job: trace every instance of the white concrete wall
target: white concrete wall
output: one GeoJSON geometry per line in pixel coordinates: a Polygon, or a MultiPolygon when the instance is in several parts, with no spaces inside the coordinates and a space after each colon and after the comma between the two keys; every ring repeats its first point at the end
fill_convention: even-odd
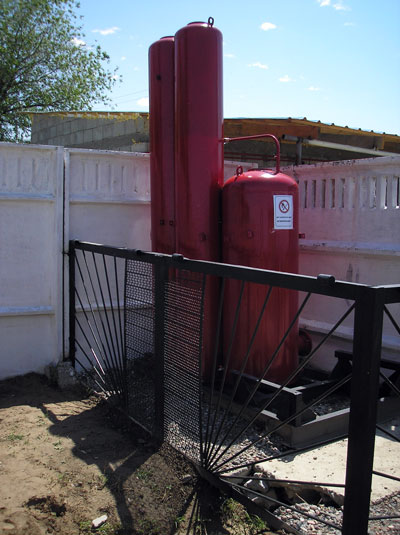
{"type": "MultiPolygon", "coordinates": [[[[68,349],[68,281],[67,256],[61,253],[68,253],[68,240],[73,239],[150,250],[150,196],[149,159],[148,154],[74,149],[66,150],[60,147],[0,143],[0,378],[36,371],[42,371],[46,365],[57,362],[68,349]]],[[[306,236],[300,242],[300,271],[305,274],[330,273],[338,279],[374,285],[400,283],[400,156],[340,162],[286,168],[282,171],[298,179],[301,194],[300,229],[306,236]]],[[[351,303],[313,296],[300,321],[316,338],[329,329],[351,303]]],[[[384,335],[384,349],[392,356],[400,353],[400,338],[391,325],[385,320],[384,335]]],[[[331,357],[336,347],[349,347],[352,331],[350,318],[338,330],[338,337],[332,340],[331,357]]],[[[234,175],[238,162],[225,162],[225,178],[234,175]]],[[[400,305],[390,305],[390,310],[400,321],[400,305]]]]}
{"type": "Polygon", "coordinates": [[[63,149],[54,147],[22,146],[12,144],[1,144],[0,151],[0,378],[42,369],[47,364],[58,361],[62,351],[62,232],[63,194],[63,149]]]}
{"type": "MultiPolygon", "coordinates": [[[[356,160],[343,161],[284,168],[282,172],[294,177],[299,182],[300,196],[300,232],[305,234],[305,239],[300,240],[300,273],[316,276],[321,273],[331,274],[340,280],[371,285],[395,284],[400,282],[400,156],[356,160]]],[[[351,303],[340,300],[313,296],[302,315],[301,324],[315,334],[328,332],[351,303]]],[[[350,350],[353,316],[351,315],[337,331],[341,339],[332,339],[330,355],[325,347],[325,367],[331,367],[334,361],[332,357],[334,349],[339,347],[350,350]]],[[[400,338],[389,321],[384,321],[384,355],[400,358],[400,338]]],[[[400,305],[390,305],[391,311],[400,322],[400,305]]]]}
{"type": "MultiPolygon", "coordinates": [[[[148,154],[76,149],[65,149],[61,147],[0,143],[0,379],[33,371],[42,373],[46,365],[57,363],[68,350],[68,245],[70,238],[109,245],[150,250],[150,174],[148,154]]],[[[225,176],[233,175],[238,164],[234,162],[226,162],[225,176]]]]}

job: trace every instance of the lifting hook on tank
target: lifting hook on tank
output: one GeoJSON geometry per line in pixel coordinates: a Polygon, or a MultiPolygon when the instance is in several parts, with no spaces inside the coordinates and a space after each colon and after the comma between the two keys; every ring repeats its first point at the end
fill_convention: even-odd
{"type": "Polygon", "coordinates": [[[276,147],[276,153],[275,157],[276,163],[275,175],[280,172],[280,145],[279,141],[277,137],[271,134],[259,134],[257,135],[245,136],[230,138],[223,138],[224,144],[229,143],[233,141],[248,140],[252,139],[265,138],[267,137],[272,139],[275,143],[276,147]]]}
{"type": "Polygon", "coordinates": [[[238,166],[236,169],[236,178],[238,178],[242,173],[243,175],[243,168],[242,166],[238,166]]]}
{"type": "Polygon", "coordinates": [[[208,20],[208,25],[211,27],[213,27],[214,23],[214,19],[213,17],[209,17],[208,20]]]}

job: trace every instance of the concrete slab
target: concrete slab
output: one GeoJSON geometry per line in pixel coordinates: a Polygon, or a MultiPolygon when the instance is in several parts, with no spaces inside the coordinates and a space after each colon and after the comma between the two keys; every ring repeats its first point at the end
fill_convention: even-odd
{"type": "MultiPolygon", "coordinates": [[[[265,462],[255,466],[255,471],[264,473],[273,478],[301,481],[315,481],[316,485],[311,488],[329,496],[336,501],[339,505],[343,505],[344,493],[344,487],[330,487],[329,483],[344,484],[345,480],[347,452],[347,439],[335,442],[331,444],[302,453],[285,457],[281,459],[265,462]],[[317,483],[325,483],[321,487],[317,483]]],[[[400,443],[382,432],[378,431],[375,445],[374,470],[400,478],[400,443]]],[[[400,482],[379,476],[374,475],[372,481],[371,501],[375,502],[395,492],[400,492],[400,482]]],[[[400,439],[400,417],[380,425],[385,429],[400,439]]],[[[275,484],[271,482],[270,486],[286,486],[286,483],[275,484]]],[[[300,489],[302,485],[295,485],[292,490],[300,489]]],[[[304,489],[311,489],[308,484],[304,489]]]]}

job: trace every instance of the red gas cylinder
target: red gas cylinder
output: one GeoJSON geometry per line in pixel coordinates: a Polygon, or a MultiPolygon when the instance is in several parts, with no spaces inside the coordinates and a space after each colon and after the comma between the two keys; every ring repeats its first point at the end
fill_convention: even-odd
{"type": "MultiPolygon", "coordinates": [[[[298,244],[298,186],[294,179],[279,172],[277,167],[277,171],[261,170],[252,170],[244,173],[240,171],[225,183],[222,194],[223,232],[223,262],[233,264],[293,273],[298,272],[299,249],[298,244]]],[[[262,376],[270,360],[298,310],[298,292],[274,287],[272,290],[257,333],[250,351],[248,361],[244,371],[258,378],[262,376]]],[[[269,287],[251,283],[247,283],[244,291],[229,363],[225,362],[230,370],[241,370],[269,287]]],[[[298,330],[295,324],[264,378],[273,382],[282,382],[298,365],[298,330]]],[[[226,360],[241,285],[240,281],[228,281],[224,306],[224,357],[226,360]]]]}
{"type": "Polygon", "coordinates": [[[222,33],[213,26],[213,18],[207,22],[194,22],[179,30],[175,36],[175,126],[176,130],[175,145],[175,185],[176,205],[179,209],[176,214],[176,226],[177,252],[194,259],[219,261],[218,215],[219,209],[219,192],[223,182],[223,145],[222,140],[223,130],[222,33]]]}
{"type": "MultiPolygon", "coordinates": [[[[223,147],[222,138],[223,132],[222,33],[213,26],[214,21],[211,17],[207,22],[194,22],[179,30],[175,36],[175,181],[176,219],[176,251],[191,259],[220,261],[219,218],[219,196],[223,181],[223,147]]],[[[202,374],[204,379],[210,378],[214,352],[216,324],[218,281],[208,276],[205,294],[204,307],[202,361],[202,374]]]]}
{"type": "Polygon", "coordinates": [[[176,251],[175,234],[175,205],[174,154],[174,37],[164,37],[152,44],[149,50],[149,103],[150,151],[151,203],[151,228],[152,250],[170,255],[176,251]]]}

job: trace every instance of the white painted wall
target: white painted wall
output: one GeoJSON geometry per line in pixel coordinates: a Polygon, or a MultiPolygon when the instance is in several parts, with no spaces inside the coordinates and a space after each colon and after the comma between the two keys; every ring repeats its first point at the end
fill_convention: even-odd
{"type": "MultiPolygon", "coordinates": [[[[68,262],[67,252],[69,240],[74,239],[130,248],[151,249],[150,230],[150,174],[148,154],[76,149],[65,149],[61,147],[0,143],[0,379],[33,371],[42,372],[47,365],[57,363],[68,350],[68,262]]],[[[238,163],[227,161],[225,172],[227,176],[233,175],[238,163]]],[[[247,163],[242,166],[247,169],[251,164],[247,163]]]]}
{"type": "MultiPolygon", "coordinates": [[[[36,371],[42,371],[46,365],[58,362],[68,347],[68,270],[64,269],[62,252],[67,253],[68,241],[72,239],[150,250],[150,195],[149,158],[147,154],[76,149],[66,150],[60,147],[0,143],[0,378],[36,371]]],[[[340,279],[374,285],[400,283],[400,224],[399,191],[400,157],[380,158],[285,168],[284,172],[298,179],[301,194],[300,229],[307,236],[300,243],[300,271],[305,274],[329,273],[340,279]]],[[[339,300],[313,297],[300,322],[316,337],[330,328],[349,304],[339,300]]],[[[400,338],[389,324],[385,321],[384,348],[389,354],[400,354],[400,338]]],[[[339,346],[347,347],[352,334],[350,318],[339,330],[339,338],[332,340],[332,351],[339,346]]],[[[238,163],[225,161],[225,178],[234,175],[238,163]]],[[[400,320],[400,306],[396,305],[390,307],[396,318],[400,320]]],[[[68,257],[64,254],[64,267],[67,267],[68,257]]],[[[245,169],[253,164],[243,164],[245,169]]]]}
{"type": "MultiPolygon", "coordinates": [[[[340,280],[371,285],[395,284],[400,282],[400,156],[343,161],[284,168],[282,172],[294,177],[299,182],[300,196],[300,232],[305,233],[305,239],[300,240],[300,272],[307,275],[331,274],[340,280]]],[[[302,315],[301,324],[315,335],[328,332],[351,303],[340,300],[313,296],[302,315]]],[[[334,349],[340,347],[350,351],[353,317],[352,314],[338,330],[341,338],[333,337],[330,351],[325,347],[322,367],[332,367],[334,349]]],[[[400,359],[400,338],[389,321],[384,321],[383,354],[400,359]]],[[[400,322],[400,305],[390,305],[391,311],[400,322]]]]}
{"type": "Polygon", "coordinates": [[[59,361],[62,349],[62,272],[63,150],[55,147],[21,146],[13,144],[1,144],[0,151],[0,378],[42,369],[46,364],[59,361]]]}

